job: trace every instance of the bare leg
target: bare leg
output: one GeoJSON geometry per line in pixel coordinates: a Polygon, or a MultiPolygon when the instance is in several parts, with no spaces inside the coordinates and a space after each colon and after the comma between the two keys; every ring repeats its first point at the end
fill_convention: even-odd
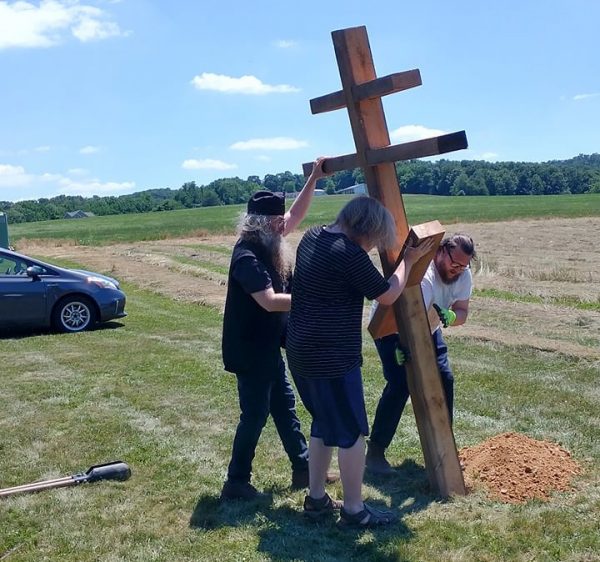
{"type": "Polygon", "coordinates": [[[309,445],[309,494],[312,498],[317,499],[324,497],[325,493],[325,486],[327,474],[332,456],[332,447],[325,446],[322,439],[310,436],[309,445]]]}
{"type": "Polygon", "coordinates": [[[344,496],[344,510],[351,514],[357,513],[363,510],[362,489],[362,485],[365,466],[365,443],[364,436],[360,435],[352,447],[348,448],[339,448],[338,453],[338,458],[344,496]]]}

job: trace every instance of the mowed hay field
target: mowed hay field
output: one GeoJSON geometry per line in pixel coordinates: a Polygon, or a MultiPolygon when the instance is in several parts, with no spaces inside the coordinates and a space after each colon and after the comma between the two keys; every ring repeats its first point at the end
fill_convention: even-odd
{"type": "MultiPolygon", "coordinates": [[[[550,500],[508,505],[490,497],[483,486],[445,502],[429,490],[412,410],[408,407],[388,456],[398,473],[389,479],[366,478],[365,494],[373,504],[390,506],[402,516],[399,523],[388,530],[354,532],[339,530],[332,521],[317,526],[301,518],[303,493],[289,490],[290,469],[272,422],[268,422],[256,453],[254,483],[270,495],[257,503],[221,505],[218,500],[238,416],[235,378],[223,372],[220,359],[221,313],[231,246],[235,240],[230,224],[214,235],[200,223],[186,232],[153,240],[80,245],[67,236],[15,239],[19,251],[55,262],[101,271],[121,279],[128,296],[127,319],[78,335],[4,333],[0,342],[2,405],[0,412],[0,488],[67,475],[117,458],[130,464],[133,478],[123,483],[105,482],[0,499],[0,560],[144,561],[151,560],[483,560],[600,560],[600,388],[600,268],[595,240],[600,229],[599,206],[590,208],[589,215],[569,219],[547,211],[523,220],[481,223],[466,214],[447,226],[447,232],[468,231],[475,239],[480,257],[475,267],[475,290],[468,325],[446,331],[456,378],[455,435],[458,448],[470,447],[508,431],[561,445],[583,469],[572,481],[572,491],[551,494],[550,500]]],[[[371,419],[384,382],[372,341],[364,334],[364,373],[367,408],[371,419]]],[[[308,415],[299,405],[304,428],[308,433],[308,415]]],[[[341,498],[341,486],[335,483],[329,492],[341,498]]],[[[137,216],[119,217],[131,227],[137,216]]],[[[300,234],[289,237],[296,245],[300,234]]]]}

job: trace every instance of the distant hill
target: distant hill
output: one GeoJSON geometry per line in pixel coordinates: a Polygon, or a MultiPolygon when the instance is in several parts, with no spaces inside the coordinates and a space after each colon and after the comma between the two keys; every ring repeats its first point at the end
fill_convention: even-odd
{"type": "MultiPolygon", "coordinates": [[[[434,162],[418,160],[396,163],[396,173],[403,193],[449,196],[472,195],[492,196],[511,195],[539,195],[600,193],[600,153],[587,155],[582,154],[567,160],[554,160],[541,163],[521,162],[490,162],[475,160],[452,161],[443,159],[434,162]]],[[[101,216],[237,204],[244,203],[255,190],[262,189],[287,192],[298,192],[304,184],[304,176],[287,172],[266,175],[262,178],[253,175],[244,180],[237,177],[218,179],[206,185],[197,185],[195,181],[187,182],[178,189],[154,188],[127,195],[101,197],[61,196],[18,202],[0,201],[0,210],[7,214],[10,224],[63,218],[66,213],[80,210],[101,216]]],[[[362,168],[337,173],[319,181],[318,187],[329,194],[365,182],[362,168]]]]}

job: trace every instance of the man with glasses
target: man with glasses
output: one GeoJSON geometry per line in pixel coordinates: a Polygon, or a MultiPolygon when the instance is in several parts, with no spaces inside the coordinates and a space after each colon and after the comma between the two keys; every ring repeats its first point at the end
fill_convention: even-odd
{"type": "MultiPolygon", "coordinates": [[[[476,256],[475,246],[471,237],[465,234],[455,234],[442,241],[421,283],[421,287],[431,329],[438,367],[445,395],[451,423],[453,419],[454,379],[448,358],[448,351],[442,335],[442,327],[458,326],[467,322],[469,303],[473,285],[470,263],[476,256]]],[[[370,472],[378,474],[392,474],[393,469],[385,457],[385,450],[390,444],[396,431],[404,408],[409,397],[405,365],[405,355],[399,347],[397,334],[393,334],[374,340],[381,360],[386,384],[377,407],[369,441],[365,465],[370,472]]]]}

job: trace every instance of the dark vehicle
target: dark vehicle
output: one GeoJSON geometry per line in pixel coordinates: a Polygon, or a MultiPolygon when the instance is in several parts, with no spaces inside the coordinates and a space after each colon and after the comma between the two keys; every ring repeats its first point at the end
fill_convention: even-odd
{"type": "Polygon", "coordinates": [[[120,290],[118,280],[88,271],[67,269],[48,264],[0,247],[0,329],[13,327],[24,328],[45,328],[50,327],[62,332],[79,332],[93,327],[95,323],[125,317],[125,294],[120,290]]]}

